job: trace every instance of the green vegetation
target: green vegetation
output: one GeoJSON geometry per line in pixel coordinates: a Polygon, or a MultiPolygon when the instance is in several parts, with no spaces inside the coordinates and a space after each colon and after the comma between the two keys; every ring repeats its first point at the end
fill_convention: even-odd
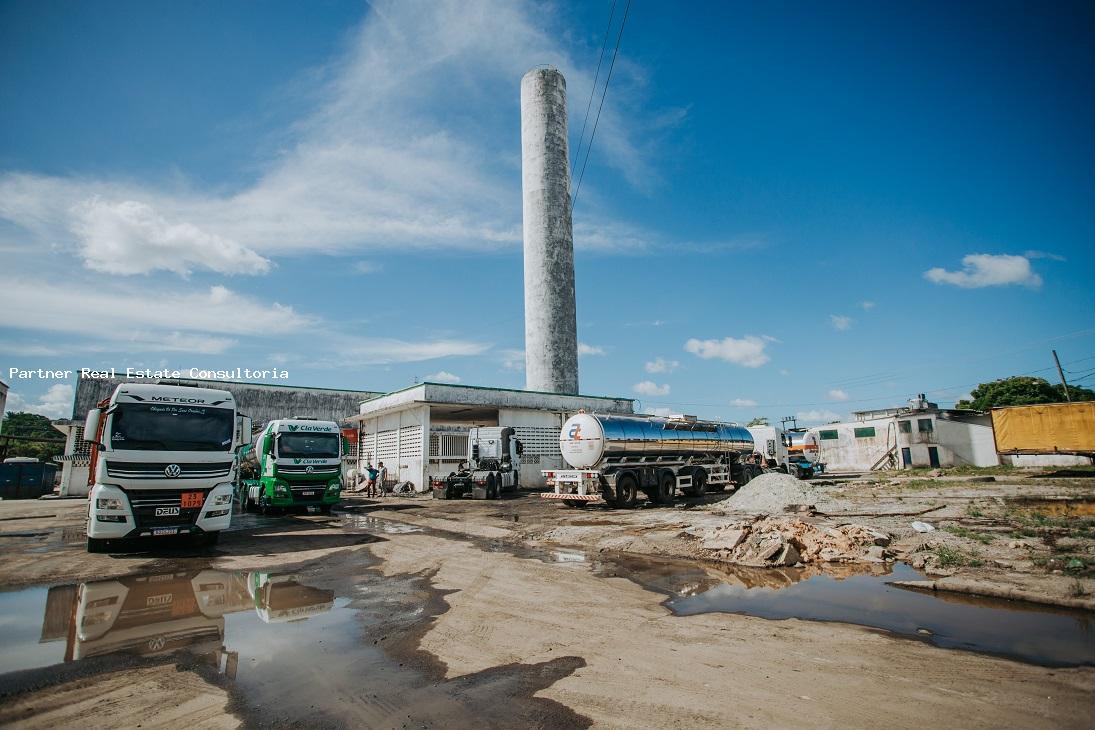
{"type": "Polygon", "coordinates": [[[945,568],[949,568],[965,566],[974,567],[980,567],[985,563],[974,553],[968,554],[959,549],[943,545],[938,547],[935,551],[939,567],[945,568]]]}
{"type": "Polygon", "coordinates": [[[768,418],[764,417],[756,417],[747,423],[746,427],[769,426],[768,418]]]}
{"type": "Polygon", "coordinates": [[[987,545],[994,541],[994,536],[983,532],[977,532],[961,526],[945,526],[943,529],[950,533],[962,538],[974,540],[983,544],[987,545]]]}
{"type": "Polygon", "coordinates": [[[983,511],[975,506],[972,502],[966,506],[966,514],[971,517],[978,518],[983,517],[984,515],[983,511]]]}
{"type": "MultiPolygon", "coordinates": [[[[1063,386],[1052,385],[1043,378],[1024,376],[1011,377],[980,384],[972,391],[970,400],[958,400],[955,408],[964,409],[986,410],[996,407],[1066,402],[1063,386]]],[[[1069,386],[1068,391],[1073,401],[1088,401],[1095,400],[1095,391],[1083,387],[1069,386]]]]}
{"type": "Polygon", "coordinates": [[[64,436],[52,426],[48,417],[26,412],[12,412],[5,416],[0,434],[7,436],[15,436],[41,438],[58,440],[54,442],[10,441],[5,456],[12,457],[32,457],[43,461],[47,461],[64,453],[64,436]]]}

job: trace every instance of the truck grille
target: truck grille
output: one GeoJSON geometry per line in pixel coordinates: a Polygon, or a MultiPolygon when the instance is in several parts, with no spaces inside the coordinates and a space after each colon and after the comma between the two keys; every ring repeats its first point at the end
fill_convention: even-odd
{"type": "Polygon", "coordinates": [[[297,466],[299,465],[289,466],[280,465],[276,468],[280,474],[291,475],[331,475],[340,473],[341,469],[339,465],[325,466],[297,466]],[[312,471],[307,471],[310,467],[312,471]]]}
{"type": "Polygon", "coordinates": [[[181,509],[181,495],[183,491],[201,491],[203,504],[210,490],[173,490],[126,490],[134,515],[137,528],[171,526],[193,525],[201,512],[201,507],[181,509]],[[156,516],[156,508],[179,508],[179,515],[156,516]]]}
{"type": "Polygon", "coordinates": [[[212,463],[140,462],[131,462],[117,461],[112,459],[105,462],[108,476],[118,478],[141,479],[205,479],[227,477],[233,465],[233,461],[212,463]],[[178,476],[172,477],[167,476],[167,469],[171,466],[177,466],[180,472],[178,476]]]}
{"type": "Polygon", "coordinates": [[[326,482],[318,482],[308,485],[291,485],[290,488],[294,503],[298,503],[321,502],[325,493],[326,486],[326,482]],[[305,496],[303,492],[312,492],[312,496],[305,496]]]}

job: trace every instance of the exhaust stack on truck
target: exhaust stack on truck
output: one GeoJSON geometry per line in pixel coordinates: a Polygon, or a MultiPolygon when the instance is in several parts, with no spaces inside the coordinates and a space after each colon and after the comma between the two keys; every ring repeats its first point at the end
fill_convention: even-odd
{"type": "Polygon", "coordinates": [[[83,438],[92,443],[89,473],[89,504],[87,524],[87,550],[92,553],[109,548],[109,541],[126,538],[192,535],[214,543],[222,530],[229,528],[232,511],[237,447],[250,442],[251,418],[238,415],[234,397],[229,391],[158,384],[120,384],[111,396],[88,413],[83,438]]]}
{"type": "Polygon", "coordinates": [[[634,507],[641,491],[655,504],[669,504],[677,493],[701,497],[711,486],[721,490],[731,484],[740,486],[762,472],[760,466],[743,462],[742,457],[753,452],[753,438],[746,429],[735,425],[697,419],[690,416],[673,417],[623,416],[579,413],[569,419],[560,431],[560,449],[564,459],[574,470],[545,470],[543,474],[554,491],[540,494],[543,498],[559,499],[572,506],[602,499],[618,507],[634,507]]]}

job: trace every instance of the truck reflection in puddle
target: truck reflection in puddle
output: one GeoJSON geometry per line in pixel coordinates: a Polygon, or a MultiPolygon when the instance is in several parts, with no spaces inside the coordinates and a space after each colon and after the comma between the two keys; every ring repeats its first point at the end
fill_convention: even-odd
{"type": "Polygon", "coordinates": [[[48,593],[41,640],[66,640],[65,662],[123,652],[151,657],[183,650],[234,677],[238,659],[237,653],[225,650],[225,615],[251,611],[266,624],[303,620],[331,610],[334,604],[334,591],[302,585],[292,576],[257,572],[241,573],[205,570],[122,577],[117,579],[53,588],[48,593]]]}

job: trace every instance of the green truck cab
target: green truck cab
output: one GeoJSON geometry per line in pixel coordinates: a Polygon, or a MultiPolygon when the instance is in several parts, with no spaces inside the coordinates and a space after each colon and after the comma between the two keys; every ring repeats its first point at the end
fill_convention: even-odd
{"type": "Polygon", "coordinates": [[[283,511],[294,508],[317,508],[325,513],[340,501],[342,442],[340,427],[334,422],[300,419],[278,419],[270,422],[240,453],[239,499],[245,509],[266,513],[283,511]]]}

